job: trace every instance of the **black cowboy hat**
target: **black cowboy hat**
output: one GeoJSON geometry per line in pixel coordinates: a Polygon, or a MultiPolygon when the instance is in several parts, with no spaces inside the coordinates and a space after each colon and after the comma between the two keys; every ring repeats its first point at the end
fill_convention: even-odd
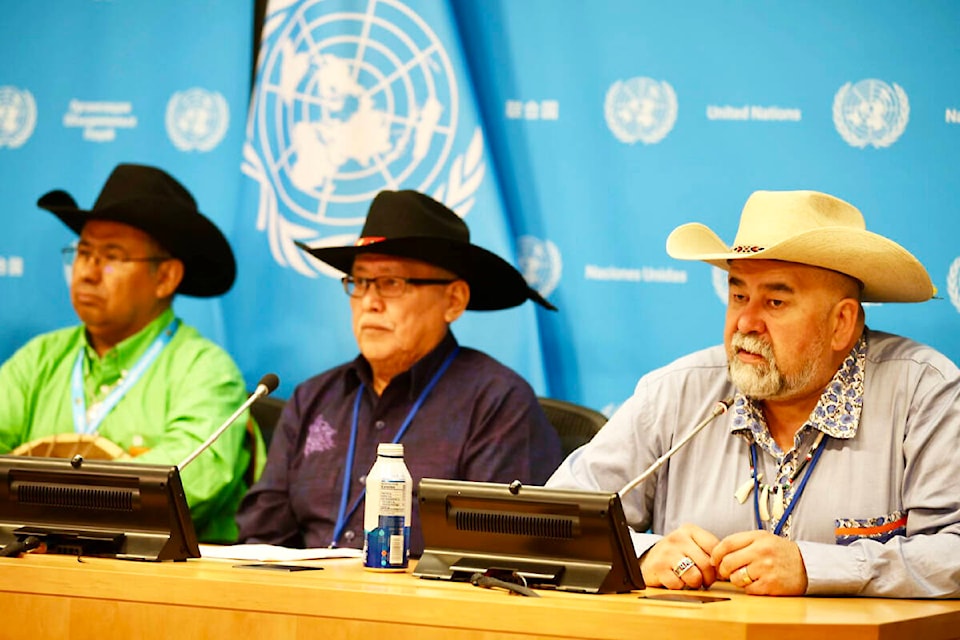
{"type": "Polygon", "coordinates": [[[79,209],[74,199],[63,190],[54,190],[42,196],[37,202],[38,206],[51,212],[79,235],[88,220],[109,220],[129,225],[147,233],[172,255],[184,263],[184,277],[176,291],[185,295],[207,297],[221,295],[230,289],[236,277],[236,262],[229,244],[219,229],[199,211],[192,195],[176,180],[161,169],[138,164],[119,164],[108,178],[91,210],[79,209]]]}
{"type": "Polygon", "coordinates": [[[471,293],[467,310],[497,310],[516,306],[530,299],[550,310],[557,309],[528,285],[520,272],[497,255],[470,243],[469,229],[463,220],[446,206],[419,192],[404,189],[400,191],[380,191],[372,202],[359,239],[354,246],[313,248],[298,242],[298,246],[311,255],[345,273],[350,273],[355,257],[362,253],[376,253],[419,260],[449,270],[468,283],[471,293]]]}

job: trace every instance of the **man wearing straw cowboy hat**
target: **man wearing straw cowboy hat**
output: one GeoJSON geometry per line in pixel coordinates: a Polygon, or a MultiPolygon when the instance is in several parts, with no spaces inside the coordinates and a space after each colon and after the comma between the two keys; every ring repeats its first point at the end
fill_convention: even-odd
{"type": "MultiPolygon", "coordinates": [[[[82,210],[67,192],[55,190],[39,198],[38,206],[51,212],[80,236],[77,242],[62,251],[71,272],[70,298],[82,325],[47,333],[31,340],[0,367],[0,452],[5,453],[41,439],[52,440],[63,434],[103,438],[122,454],[147,463],[178,464],[206,439],[246,399],[245,384],[234,362],[225,352],[175,316],[171,305],[175,294],[208,297],[224,294],[233,284],[237,267],[230,246],[218,228],[199,212],[191,194],[165,171],[144,165],[120,164],[111,173],[91,210],[82,210]]],[[[183,484],[200,540],[235,540],[236,528],[233,515],[246,487],[243,476],[251,457],[244,428],[230,428],[183,473],[183,484]]],[[[88,456],[86,443],[79,452],[88,456]]]]}
{"type": "MultiPolygon", "coordinates": [[[[440,203],[416,191],[381,191],[373,200],[358,241],[354,246],[301,249],[346,274],[342,282],[351,307],[353,331],[361,353],[357,358],[299,384],[279,420],[262,477],[245,498],[238,515],[241,541],[309,547],[362,547],[364,477],[375,461],[378,442],[403,442],[406,461],[415,484],[423,477],[542,484],[560,461],[560,441],[539,406],[533,390],[518,374],[481,352],[458,345],[449,327],[466,310],[495,310],[516,306],[529,299],[547,308],[554,308],[528,285],[518,271],[498,256],[470,243],[469,230],[461,218],[440,203]]],[[[422,544],[415,501],[410,552],[419,556],[422,544]]]]}
{"type": "Polygon", "coordinates": [[[570,456],[547,483],[552,486],[620,490],[704,420],[717,400],[732,398],[732,408],[694,437],[633,492],[623,494],[645,583],[674,589],[707,587],[723,579],[753,595],[839,594],[893,597],[960,598],[960,469],[955,451],[960,440],[960,372],[954,363],[928,346],[866,327],[862,302],[922,302],[936,294],[925,267],[899,244],[866,230],[861,212],[841,199],[813,191],[758,191],[746,201],[732,248],[701,223],[681,225],[668,236],[667,251],[674,258],[705,261],[729,272],[729,293],[723,345],[696,352],[640,378],[634,393],[590,443],[570,456]]]}

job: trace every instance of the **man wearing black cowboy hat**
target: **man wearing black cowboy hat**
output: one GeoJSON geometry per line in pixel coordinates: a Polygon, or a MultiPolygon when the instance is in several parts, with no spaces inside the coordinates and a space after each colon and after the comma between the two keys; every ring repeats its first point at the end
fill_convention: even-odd
{"type": "MultiPolygon", "coordinates": [[[[241,541],[312,547],[362,547],[364,477],[375,461],[378,442],[403,442],[406,462],[415,483],[422,477],[542,484],[561,460],[559,439],[541,410],[531,387],[519,375],[481,352],[458,345],[449,327],[465,310],[495,310],[517,306],[529,298],[547,308],[554,308],[527,285],[521,274],[498,256],[470,243],[468,227],[454,211],[416,191],[383,191],[373,200],[359,240],[352,247],[300,248],[344,273],[343,284],[351,305],[353,329],[360,351],[358,358],[301,383],[287,404],[275,431],[263,476],[243,500],[238,516],[241,541]]],[[[423,546],[415,503],[410,551],[418,556],[423,546]]]]}
{"type": "MultiPolygon", "coordinates": [[[[244,380],[230,356],[174,315],[171,304],[176,293],[207,298],[225,293],[233,284],[237,267],[230,246],[218,228],[198,211],[191,193],[164,171],[149,166],[121,164],[111,173],[92,209],[83,211],[65,191],[52,191],[39,198],[38,206],[51,212],[80,236],[77,242],[62,251],[71,270],[70,299],[82,325],[37,336],[11,357],[0,370],[0,452],[23,452],[40,439],[50,445],[65,434],[75,435],[78,452],[88,455],[89,447],[102,439],[142,462],[170,464],[180,463],[241,405],[246,396],[244,380]]],[[[234,512],[246,488],[243,478],[251,458],[242,428],[231,428],[183,472],[183,483],[200,540],[235,540],[234,512]]]]}

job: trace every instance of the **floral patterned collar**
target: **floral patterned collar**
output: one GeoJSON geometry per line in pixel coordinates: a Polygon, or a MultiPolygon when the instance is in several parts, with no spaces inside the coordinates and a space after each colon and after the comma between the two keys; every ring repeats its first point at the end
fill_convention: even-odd
{"type": "MultiPolygon", "coordinates": [[[[868,332],[865,330],[827,386],[810,416],[797,433],[793,446],[798,447],[803,435],[814,429],[834,438],[849,439],[856,435],[861,415],[864,389],[863,381],[866,358],[868,332]]],[[[766,450],[776,450],[777,446],[767,428],[760,403],[737,391],[733,407],[734,417],[730,433],[749,436],[766,450]]]]}

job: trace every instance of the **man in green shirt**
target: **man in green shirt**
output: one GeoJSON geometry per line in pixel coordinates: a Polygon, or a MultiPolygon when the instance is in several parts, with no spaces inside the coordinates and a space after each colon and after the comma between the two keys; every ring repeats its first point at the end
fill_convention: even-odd
{"type": "MultiPolygon", "coordinates": [[[[37,205],[52,212],[79,235],[78,242],[62,251],[71,271],[70,300],[83,325],[38,335],[0,366],[0,453],[7,453],[24,444],[62,433],[104,437],[140,462],[178,465],[242,404],[247,396],[244,380],[229,354],[175,317],[171,303],[176,293],[207,298],[225,293],[233,284],[237,267],[230,246],[218,228],[198,211],[190,192],[162,170],[142,165],[120,164],[112,172],[92,209],[80,210],[71,196],[60,190],[42,196],[37,205]]],[[[253,453],[244,426],[248,418],[245,414],[210,447],[183,470],[182,481],[200,541],[231,541],[236,538],[235,511],[247,488],[245,477],[253,453]]],[[[263,444],[257,434],[255,459],[263,466],[263,444]]]]}

